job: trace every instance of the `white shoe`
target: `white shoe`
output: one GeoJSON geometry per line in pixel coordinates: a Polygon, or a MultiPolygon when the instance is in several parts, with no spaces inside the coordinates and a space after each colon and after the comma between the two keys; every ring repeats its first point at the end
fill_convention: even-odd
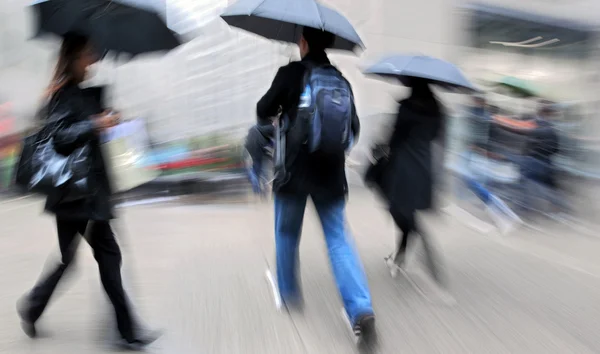
{"type": "Polygon", "coordinates": [[[506,235],[510,233],[516,229],[520,225],[524,223],[513,211],[509,214],[505,213],[501,210],[500,210],[495,206],[487,206],[486,211],[495,224],[499,230],[501,234],[506,235]]]}
{"type": "Polygon", "coordinates": [[[281,312],[283,308],[284,308],[282,299],[280,294],[274,277],[270,269],[267,269],[265,273],[266,278],[268,283],[269,283],[273,297],[274,302],[277,312],[281,312]]]}
{"type": "Polygon", "coordinates": [[[384,258],[385,262],[389,269],[392,278],[396,278],[399,272],[400,272],[404,271],[405,267],[405,256],[397,257],[396,257],[394,253],[393,253],[388,256],[384,258]]]}

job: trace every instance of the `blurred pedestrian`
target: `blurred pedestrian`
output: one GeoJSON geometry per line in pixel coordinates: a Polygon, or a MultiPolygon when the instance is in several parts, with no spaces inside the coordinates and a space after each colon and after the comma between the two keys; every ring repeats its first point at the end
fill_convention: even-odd
{"type": "Polygon", "coordinates": [[[356,141],[360,127],[350,86],[346,79],[331,64],[324,50],[333,44],[334,38],[333,34],[305,26],[299,44],[302,61],[293,62],[279,69],[269,90],[257,104],[258,122],[268,123],[267,119],[277,115],[278,109],[282,108],[282,123],[279,127],[286,141],[276,146],[285,158],[282,164],[276,164],[274,185],[275,199],[275,228],[277,279],[277,286],[281,300],[288,309],[302,304],[298,277],[298,250],[306,203],[309,195],[313,201],[320,218],[335,279],[344,304],[346,314],[357,339],[366,344],[375,338],[374,315],[366,276],[346,225],[345,210],[348,188],[345,171],[345,157],[353,136],[356,141]],[[315,117],[323,124],[316,129],[315,117]]]}
{"type": "Polygon", "coordinates": [[[427,261],[433,276],[438,283],[442,283],[442,273],[437,263],[439,259],[435,254],[431,242],[416,220],[416,211],[431,209],[433,205],[433,185],[434,181],[433,170],[432,143],[440,136],[443,129],[443,108],[431,90],[427,81],[419,78],[408,78],[412,93],[406,100],[401,101],[393,132],[387,145],[388,156],[371,167],[367,174],[367,182],[377,187],[388,203],[390,213],[396,225],[401,232],[396,249],[387,259],[399,267],[404,266],[408,241],[417,234],[421,236],[425,249],[427,261]]]}
{"type": "MultiPolygon", "coordinates": [[[[489,140],[490,126],[492,122],[491,116],[488,110],[484,96],[478,94],[472,97],[472,104],[466,109],[465,120],[466,124],[465,129],[465,146],[460,154],[462,164],[461,167],[461,182],[467,182],[465,186],[470,187],[469,180],[473,179],[485,186],[485,175],[475,173],[470,167],[476,159],[483,160],[487,154],[486,150],[489,140]]],[[[462,189],[459,189],[459,199],[462,199],[462,189]]]]}
{"type": "Polygon", "coordinates": [[[475,95],[473,98],[473,102],[471,107],[469,107],[467,118],[468,125],[467,130],[467,143],[470,149],[482,145],[487,144],[489,139],[489,130],[492,119],[484,96],[480,95],[475,95]]]}
{"type": "Polygon", "coordinates": [[[86,176],[91,193],[90,195],[73,201],[65,201],[67,191],[58,189],[47,198],[45,210],[55,215],[61,256],[60,263],[53,265],[50,271],[44,273],[31,291],[19,300],[17,307],[24,332],[31,337],[37,336],[36,323],[45,309],[63,275],[74,259],[79,241],[79,235],[84,235],[92,248],[98,265],[102,284],[114,308],[119,332],[122,338],[117,344],[128,349],[140,349],[157,339],[157,333],[142,333],[135,324],[130,304],[122,284],[121,269],[121,252],[110,225],[110,220],[114,218],[111,202],[111,188],[99,140],[100,133],[118,124],[119,115],[105,112],[98,101],[85,94],[79,85],[85,80],[89,67],[98,59],[88,38],[75,34],[64,37],[54,76],[47,92],[48,107],[44,112],[46,127],[53,127],[54,149],[67,157],[73,151],[85,145],[89,146],[91,152],[86,157],[89,161],[89,169],[86,176]]]}
{"type": "Polygon", "coordinates": [[[560,146],[558,134],[552,121],[552,117],[556,112],[554,107],[550,102],[542,101],[535,118],[535,127],[532,131],[526,147],[526,154],[521,165],[521,175],[523,179],[524,193],[527,205],[531,204],[532,195],[544,196],[544,198],[552,203],[555,208],[568,208],[562,196],[557,193],[556,169],[553,161],[554,157],[560,150],[560,146]]]}

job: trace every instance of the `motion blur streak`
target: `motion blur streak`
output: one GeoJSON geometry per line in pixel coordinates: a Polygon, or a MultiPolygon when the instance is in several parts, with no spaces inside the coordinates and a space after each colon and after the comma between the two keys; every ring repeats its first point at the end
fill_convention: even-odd
{"type": "MultiPolygon", "coordinates": [[[[350,153],[346,167],[350,190],[346,216],[369,281],[380,340],[376,353],[599,353],[600,240],[598,235],[600,204],[600,73],[599,48],[600,2],[593,0],[483,0],[477,3],[451,0],[322,0],[349,18],[367,47],[356,56],[332,51],[330,57],[352,84],[362,128],[359,142],[350,153]],[[398,102],[411,91],[394,80],[380,81],[362,76],[361,68],[390,53],[428,55],[455,63],[483,93],[468,97],[435,89],[446,110],[444,139],[435,143],[436,210],[418,215],[420,224],[434,241],[448,277],[448,291],[441,290],[428,276],[422,243],[409,248],[406,269],[397,269],[383,260],[395,246],[397,231],[384,203],[363,183],[364,172],[374,159],[376,144],[384,144],[391,131],[398,102]]],[[[320,223],[310,202],[306,212],[300,251],[304,312],[278,312],[273,298],[275,263],[273,220],[271,145],[265,148],[264,175],[249,174],[254,164],[244,147],[247,132],[256,122],[256,103],[268,88],[279,67],[299,58],[297,46],[274,42],[230,28],[218,16],[233,0],[158,0],[145,3],[150,9],[165,6],[168,27],[192,40],[171,52],[130,59],[109,57],[96,65],[92,85],[108,85],[106,100],[134,124],[111,141],[111,161],[120,191],[116,196],[120,218],[114,225],[124,256],[124,282],[140,316],[166,332],[148,351],[159,353],[353,353],[356,349],[339,310],[343,307],[331,278],[320,223]],[[258,181],[262,194],[250,186],[258,181]]],[[[23,139],[34,127],[42,93],[51,76],[59,42],[33,39],[29,0],[0,0],[0,290],[0,353],[106,353],[113,313],[100,291],[92,252],[80,250],[73,274],[79,281],[65,284],[39,325],[40,339],[31,342],[20,330],[14,303],[37,275],[50,248],[57,249],[54,220],[41,212],[44,204],[40,196],[23,194],[12,182],[23,139]]]]}

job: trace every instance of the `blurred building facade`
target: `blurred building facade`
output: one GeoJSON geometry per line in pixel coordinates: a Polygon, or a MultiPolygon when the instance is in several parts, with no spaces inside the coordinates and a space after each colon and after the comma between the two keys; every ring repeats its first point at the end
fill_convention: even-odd
{"type": "MultiPolygon", "coordinates": [[[[153,141],[161,142],[237,126],[247,126],[254,121],[255,103],[268,87],[277,67],[297,57],[296,50],[291,46],[274,43],[228,28],[218,17],[219,12],[228,4],[228,0],[192,1],[178,0],[173,5],[183,5],[192,19],[191,27],[200,25],[196,39],[164,57],[150,57],[129,62],[106,61],[99,65],[97,83],[113,85],[114,104],[129,115],[147,118],[153,141]]],[[[464,9],[467,1],[445,0],[427,0],[416,2],[389,0],[329,0],[324,2],[338,9],[349,17],[364,40],[367,50],[359,56],[332,53],[332,59],[346,74],[353,84],[366,133],[376,134],[378,121],[365,118],[395,111],[396,102],[406,91],[401,87],[365,78],[360,73],[359,66],[389,52],[420,53],[440,57],[456,63],[472,78],[484,77],[491,73],[524,75],[557,89],[555,95],[568,94],[567,100],[594,102],[586,106],[586,115],[593,118],[598,110],[594,94],[600,87],[597,47],[599,40],[591,33],[585,56],[570,56],[534,55],[485,46],[476,48],[473,37],[473,11],[464,9]]],[[[13,101],[19,129],[27,126],[36,105],[38,95],[50,75],[56,44],[27,41],[31,34],[31,18],[25,6],[28,2],[24,0],[3,0],[0,5],[0,100],[13,101]]],[[[600,23],[600,2],[593,0],[484,0],[478,4],[532,13],[532,21],[551,21],[555,17],[590,29],[600,23]]],[[[599,132],[600,124],[596,119],[588,119],[589,131],[599,132]]],[[[461,99],[449,96],[450,101],[461,99]]],[[[363,145],[372,139],[363,139],[363,145]]]]}

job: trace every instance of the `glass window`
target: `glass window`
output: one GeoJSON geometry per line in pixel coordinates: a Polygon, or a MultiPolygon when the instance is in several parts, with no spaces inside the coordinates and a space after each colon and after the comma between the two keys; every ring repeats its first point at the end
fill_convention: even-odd
{"type": "Polygon", "coordinates": [[[470,29],[471,39],[471,45],[476,48],[529,55],[571,58],[580,58],[589,56],[591,49],[592,33],[575,24],[569,25],[555,21],[556,25],[550,24],[551,20],[543,21],[539,16],[531,14],[531,18],[527,20],[527,14],[517,13],[512,17],[509,10],[473,9],[471,13],[470,29]],[[513,45],[519,43],[527,45],[513,45]]]}

